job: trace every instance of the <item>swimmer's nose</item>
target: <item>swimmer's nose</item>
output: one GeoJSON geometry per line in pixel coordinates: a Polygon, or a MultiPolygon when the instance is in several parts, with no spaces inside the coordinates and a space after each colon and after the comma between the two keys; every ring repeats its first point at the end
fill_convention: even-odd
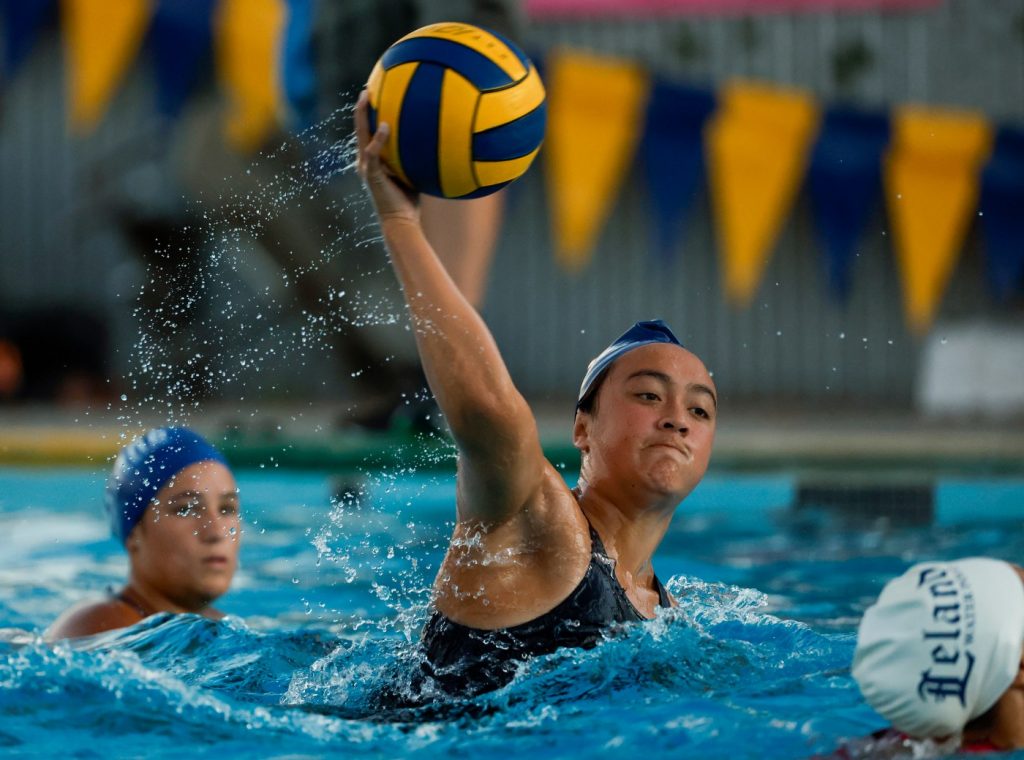
{"type": "Polygon", "coordinates": [[[226,520],[223,520],[218,516],[203,519],[199,532],[200,539],[205,543],[216,543],[227,538],[229,530],[226,520]]]}
{"type": "Polygon", "coordinates": [[[667,417],[661,421],[660,428],[667,430],[676,430],[685,435],[688,431],[688,427],[681,419],[677,419],[673,417],[667,417]]]}

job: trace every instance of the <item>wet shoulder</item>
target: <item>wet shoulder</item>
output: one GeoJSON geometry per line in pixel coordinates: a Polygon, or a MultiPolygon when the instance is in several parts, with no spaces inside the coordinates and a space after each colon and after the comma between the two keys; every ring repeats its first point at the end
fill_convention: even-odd
{"type": "Polygon", "coordinates": [[[51,641],[62,639],[83,637],[133,625],[143,619],[139,612],[117,599],[108,599],[82,603],[64,612],[45,632],[44,638],[51,641]]]}
{"type": "Polygon", "coordinates": [[[559,475],[546,480],[542,493],[519,514],[502,525],[490,528],[462,524],[457,528],[441,569],[436,586],[435,606],[447,617],[469,627],[490,630],[509,627],[529,621],[551,610],[570,595],[583,578],[590,561],[591,549],[587,524],[571,492],[559,475]]]}

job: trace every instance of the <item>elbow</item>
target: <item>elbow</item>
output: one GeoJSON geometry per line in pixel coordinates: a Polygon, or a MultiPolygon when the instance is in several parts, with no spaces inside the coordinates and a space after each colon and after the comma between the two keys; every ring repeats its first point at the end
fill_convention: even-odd
{"type": "Polygon", "coordinates": [[[466,405],[446,413],[447,423],[459,448],[465,450],[491,450],[495,448],[514,447],[517,442],[530,437],[536,437],[536,425],[531,412],[524,399],[515,391],[511,396],[492,395],[473,404],[466,405]]]}

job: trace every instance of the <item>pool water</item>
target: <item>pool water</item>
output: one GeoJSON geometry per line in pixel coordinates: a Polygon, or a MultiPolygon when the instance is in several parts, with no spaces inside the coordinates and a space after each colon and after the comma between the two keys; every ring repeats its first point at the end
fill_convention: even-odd
{"type": "MultiPolygon", "coordinates": [[[[403,683],[417,667],[414,643],[428,612],[429,589],[452,527],[454,480],[407,470],[343,482],[322,473],[240,472],[244,519],[241,566],[232,591],[217,604],[230,617],[218,623],[191,616],[155,616],[133,628],[101,635],[74,647],[45,645],[31,635],[0,634],[0,756],[149,757],[190,755],[227,757],[422,756],[644,757],[791,758],[832,751],[844,738],[862,736],[884,724],[862,701],[849,673],[857,620],[885,581],[915,561],[981,554],[1020,561],[1024,545],[1017,523],[1004,519],[911,527],[783,508],[769,478],[710,476],[678,514],[654,562],[681,605],[588,651],[563,650],[527,663],[513,683],[499,691],[441,709],[385,714],[372,709],[374,694],[403,683]]],[[[104,471],[0,469],[0,626],[40,634],[63,609],[123,581],[125,554],[109,536],[101,506],[104,471]]]]}

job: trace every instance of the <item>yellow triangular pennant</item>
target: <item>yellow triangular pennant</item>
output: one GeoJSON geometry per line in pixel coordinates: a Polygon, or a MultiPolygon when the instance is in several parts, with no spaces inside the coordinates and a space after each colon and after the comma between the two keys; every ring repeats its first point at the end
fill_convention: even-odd
{"type": "Polygon", "coordinates": [[[287,22],[286,0],[221,0],[215,23],[217,66],[230,103],[224,130],[228,140],[239,149],[248,152],[259,149],[278,125],[282,107],[282,87],[280,66],[283,37],[287,22]]]}
{"type": "Polygon", "coordinates": [[[548,119],[545,147],[548,188],[551,201],[557,256],[560,263],[569,270],[578,271],[588,263],[600,229],[633,158],[643,124],[643,111],[650,89],[649,75],[632,62],[571,52],[560,52],[550,56],[547,77],[548,95],[548,119]]]}
{"type": "Polygon", "coordinates": [[[981,115],[905,106],[894,113],[892,146],[886,158],[884,168],[886,198],[894,234],[894,241],[902,282],[906,318],[912,330],[921,334],[930,327],[961,250],[978,197],[980,170],[990,154],[993,140],[991,127],[981,115]]]}
{"type": "Polygon", "coordinates": [[[139,51],[143,37],[152,17],[153,3],[149,0],[118,0],[111,2],[92,0],[62,0],[62,20],[66,52],[65,56],[70,106],[69,111],[70,122],[75,131],[87,132],[94,128],[102,117],[112,98],[116,88],[139,51]]]}
{"type": "Polygon", "coordinates": [[[725,293],[729,300],[740,305],[748,305],[756,290],[773,247],[805,173],[809,152],[819,121],[818,108],[809,95],[762,85],[734,81],[721,90],[719,108],[705,129],[706,149],[712,205],[718,231],[725,293]]]}

